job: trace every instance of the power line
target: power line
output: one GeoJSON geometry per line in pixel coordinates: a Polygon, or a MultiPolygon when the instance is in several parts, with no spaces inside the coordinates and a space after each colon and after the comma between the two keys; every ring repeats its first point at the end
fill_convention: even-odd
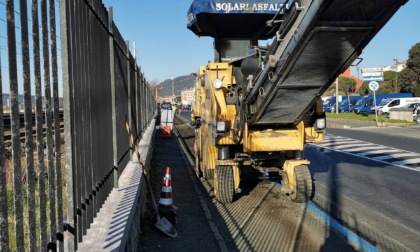
{"type": "MultiPolygon", "coordinates": [[[[20,16],[21,15],[20,12],[14,10],[14,14],[15,13],[20,16]]],[[[7,21],[2,18],[0,18],[0,21],[2,21],[6,23],[7,21]]],[[[31,19],[27,19],[28,22],[32,23],[32,20],[31,19]]],[[[0,4],[4,5],[5,7],[5,3],[4,2],[0,2],[0,4]]],[[[61,38],[57,35],[55,35],[57,38],[61,40],[61,38]]],[[[15,26],[15,28],[20,30],[20,27],[15,26]]],[[[42,29],[42,26],[41,25],[37,26],[42,29]]],[[[58,4],[60,3],[56,0],[56,1],[58,4]]],[[[50,31],[47,32],[50,34],[50,31]]],[[[30,33],[27,34],[31,35],[30,33]]]]}
{"type": "MultiPolygon", "coordinates": [[[[57,49],[59,51],[61,51],[61,47],[59,45],[58,47],[59,43],[57,43],[57,49]]],[[[7,40],[7,37],[0,35],[0,38],[7,40]]],[[[15,41],[15,43],[21,45],[21,43],[17,41],[15,41]]],[[[32,37],[33,37],[33,34],[29,33],[27,34],[32,37]]],[[[42,42],[42,40],[40,37],[39,41],[42,42]]],[[[32,48],[34,47],[30,46],[31,49],[34,49],[32,48]]],[[[48,44],[51,46],[51,43],[48,44]]]]}

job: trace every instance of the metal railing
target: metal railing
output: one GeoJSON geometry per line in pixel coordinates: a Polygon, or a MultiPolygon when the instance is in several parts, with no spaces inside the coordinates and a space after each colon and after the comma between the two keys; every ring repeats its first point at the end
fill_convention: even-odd
{"type": "Polygon", "coordinates": [[[107,11],[100,0],[0,0],[0,12],[3,5],[6,18],[0,18],[0,24],[6,27],[7,35],[0,32],[0,39],[7,40],[7,48],[0,47],[0,93],[8,92],[8,102],[3,101],[3,94],[0,99],[0,251],[75,251],[110,192],[118,186],[118,179],[132,155],[128,131],[134,133],[137,145],[144,130],[153,117],[156,106],[148,83],[136,62],[135,53],[130,52],[128,41],[124,40],[113,21],[111,8],[107,11]],[[63,96],[64,124],[64,133],[60,132],[60,123],[63,119],[59,104],[61,91],[63,96]],[[7,106],[10,113],[10,129],[4,127],[4,112],[7,106]],[[4,142],[4,136],[10,133],[12,141],[4,142]],[[24,116],[23,127],[21,122],[22,112],[24,116]],[[26,137],[20,137],[23,130],[26,137]],[[28,9],[32,12],[29,18],[28,9]]]}

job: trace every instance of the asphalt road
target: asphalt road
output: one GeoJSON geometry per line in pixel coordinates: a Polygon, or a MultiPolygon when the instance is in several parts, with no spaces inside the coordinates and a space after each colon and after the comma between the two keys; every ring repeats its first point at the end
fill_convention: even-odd
{"type": "Polygon", "coordinates": [[[170,166],[172,171],[173,202],[179,209],[178,217],[175,226],[178,232],[178,237],[174,238],[167,237],[154,227],[153,212],[150,206],[146,212],[141,227],[142,232],[140,244],[141,251],[338,251],[354,251],[358,249],[354,244],[344,238],[315,215],[302,204],[295,204],[282,194],[280,189],[272,179],[260,176],[253,169],[243,172],[242,192],[236,197],[233,203],[225,205],[218,203],[214,198],[211,182],[197,178],[190,164],[183,153],[188,151],[194,139],[194,131],[186,124],[180,124],[176,126],[182,137],[187,143],[187,149],[181,149],[178,143],[178,136],[173,135],[169,140],[157,135],[152,162],[151,178],[156,198],[159,199],[159,191],[162,186],[162,180],[166,166],[170,166]]]}
{"type": "Polygon", "coordinates": [[[374,126],[362,127],[357,127],[345,129],[335,128],[327,128],[327,134],[337,135],[351,138],[369,142],[388,146],[404,150],[416,152],[420,152],[420,124],[413,127],[397,127],[393,126],[387,127],[378,127],[374,126]]]}
{"type": "Polygon", "coordinates": [[[371,239],[371,241],[384,251],[416,251],[420,245],[420,220],[418,216],[420,205],[420,188],[418,184],[420,177],[420,150],[419,146],[420,136],[420,127],[403,128],[399,127],[359,127],[347,129],[327,129],[328,135],[326,143],[318,145],[309,145],[305,152],[306,156],[311,162],[310,168],[313,175],[316,191],[314,201],[325,209],[331,212],[335,217],[371,239]]]}
{"type": "Polygon", "coordinates": [[[308,145],[305,151],[306,158],[311,161],[310,169],[313,176],[316,191],[313,201],[335,217],[339,221],[364,237],[383,251],[416,251],[420,244],[420,221],[418,217],[420,206],[420,189],[417,185],[420,178],[420,144],[420,126],[408,127],[379,127],[353,123],[351,127],[327,128],[327,138],[324,144],[318,145],[308,145]]]}

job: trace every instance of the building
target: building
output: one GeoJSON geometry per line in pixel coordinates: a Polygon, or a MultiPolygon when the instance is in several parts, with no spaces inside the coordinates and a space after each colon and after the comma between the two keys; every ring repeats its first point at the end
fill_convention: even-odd
{"type": "Polygon", "coordinates": [[[189,88],[191,89],[181,91],[181,100],[182,104],[187,105],[192,105],[195,101],[195,88],[189,88]]]}
{"type": "Polygon", "coordinates": [[[345,77],[355,80],[356,84],[355,90],[358,90],[361,86],[363,82],[362,80],[356,77],[351,75],[350,68],[350,67],[346,69],[340,76],[341,77],[345,77]]]}
{"type": "Polygon", "coordinates": [[[389,71],[400,72],[404,69],[406,68],[406,62],[404,61],[397,61],[396,59],[396,64],[392,66],[387,66],[383,67],[383,71],[389,71]]]}

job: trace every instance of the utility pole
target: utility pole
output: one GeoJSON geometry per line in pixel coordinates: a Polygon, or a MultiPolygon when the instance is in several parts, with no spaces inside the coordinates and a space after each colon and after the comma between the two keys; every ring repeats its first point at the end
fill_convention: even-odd
{"type": "Polygon", "coordinates": [[[335,110],[337,115],[338,113],[338,98],[339,100],[338,93],[338,76],[335,82],[336,86],[336,102],[335,106],[336,108],[335,110]]]}
{"type": "Polygon", "coordinates": [[[175,100],[174,89],[174,77],[172,77],[172,96],[173,102],[175,100]]]}
{"type": "Polygon", "coordinates": [[[399,92],[398,91],[398,83],[397,85],[398,81],[398,59],[393,59],[395,62],[395,71],[396,75],[395,80],[395,93],[399,92]]]}

